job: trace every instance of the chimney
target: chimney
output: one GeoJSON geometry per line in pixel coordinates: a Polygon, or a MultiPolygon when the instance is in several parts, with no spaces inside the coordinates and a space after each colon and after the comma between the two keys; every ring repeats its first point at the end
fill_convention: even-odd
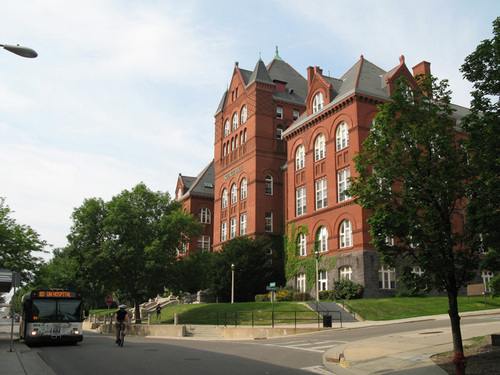
{"type": "Polygon", "coordinates": [[[423,61],[421,62],[412,68],[414,77],[421,74],[426,75],[430,75],[431,73],[430,67],[430,63],[425,61],[423,61]]]}

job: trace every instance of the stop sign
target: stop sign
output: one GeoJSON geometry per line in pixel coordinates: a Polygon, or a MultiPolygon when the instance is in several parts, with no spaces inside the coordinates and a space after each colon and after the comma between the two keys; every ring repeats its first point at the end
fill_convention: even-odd
{"type": "Polygon", "coordinates": [[[108,296],[105,297],[105,301],[108,306],[112,304],[114,300],[113,301],[113,297],[108,295],[108,296]]]}

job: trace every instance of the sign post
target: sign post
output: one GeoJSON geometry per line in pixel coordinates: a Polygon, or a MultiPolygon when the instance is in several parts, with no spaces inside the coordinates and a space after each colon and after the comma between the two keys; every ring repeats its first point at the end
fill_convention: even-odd
{"type": "Polygon", "coordinates": [[[108,315],[110,318],[110,323],[112,323],[111,320],[110,312],[109,309],[110,311],[110,306],[113,302],[114,300],[112,296],[109,295],[105,297],[105,301],[108,306],[108,315]]]}
{"type": "Polygon", "coordinates": [[[271,291],[272,313],[272,327],[274,327],[274,308],[275,292],[279,290],[279,287],[277,287],[275,282],[271,282],[269,286],[265,286],[267,291],[271,291]]]}

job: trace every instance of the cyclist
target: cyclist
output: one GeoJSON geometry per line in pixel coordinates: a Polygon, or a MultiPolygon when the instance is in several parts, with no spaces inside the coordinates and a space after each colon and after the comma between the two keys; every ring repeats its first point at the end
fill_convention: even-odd
{"type": "Polygon", "coordinates": [[[123,329],[125,332],[126,324],[130,322],[127,310],[126,309],[126,305],[123,304],[119,306],[119,310],[116,311],[114,319],[116,324],[116,343],[118,344],[120,340],[119,335],[120,329],[120,325],[123,324],[123,329]]]}

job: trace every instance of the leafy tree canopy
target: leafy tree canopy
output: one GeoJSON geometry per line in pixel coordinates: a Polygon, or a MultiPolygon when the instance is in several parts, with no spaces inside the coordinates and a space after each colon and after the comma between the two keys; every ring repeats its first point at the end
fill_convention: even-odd
{"type": "MultiPolygon", "coordinates": [[[[409,265],[420,266],[424,273],[425,285],[428,289],[444,290],[448,293],[455,349],[462,349],[457,302],[458,288],[471,279],[477,269],[479,259],[478,252],[471,251],[466,246],[463,228],[464,204],[473,175],[467,161],[467,155],[462,146],[462,137],[457,131],[451,118],[453,111],[450,105],[450,92],[446,81],[439,82],[431,76],[419,76],[416,83],[410,83],[404,78],[399,79],[390,102],[381,105],[369,137],[363,144],[364,152],[356,156],[354,160],[358,177],[353,178],[349,194],[355,198],[355,202],[372,211],[368,220],[373,243],[381,255],[383,263],[392,268],[403,260],[409,265]]],[[[411,284],[411,278],[417,278],[406,267],[403,280],[411,284]]]]}
{"type": "Polygon", "coordinates": [[[28,282],[32,279],[33,273],[37,270],[37,266],[41,261],[40,257],[35,256],[34,252],[46,252],[43,248],[47,245],[46,241],[42,240],[37,232],[27,225],[18,224],[11,216],[12,212],[9,207],[5,203],[5,198],[0,197],[0,268],[10,269],[14,272],[19,272],[23,282],[28,282]]]}
{"type": "Polygon", "coordinates": [[[73,211],[73,225],[68,239],[70,244],[70,254],[81,266],[79,275],[86,281],[86,285],[90,290],[97,291],[111,290],[121,299],[134,301],[136,317],[140,318],[139,303],[164,291],[168,269],[175,260],[178,249],[189,240],[190,236],[197,236],[201,231],[203,225],[194,220],[192,216],[183,213],[179,202],[171,200],[168,193],[154,192],[148,189],[145,184],[140,183],[131,190],[124,190],[108,202],[95,198],[85,200],[83,205],[73,211]]]}

